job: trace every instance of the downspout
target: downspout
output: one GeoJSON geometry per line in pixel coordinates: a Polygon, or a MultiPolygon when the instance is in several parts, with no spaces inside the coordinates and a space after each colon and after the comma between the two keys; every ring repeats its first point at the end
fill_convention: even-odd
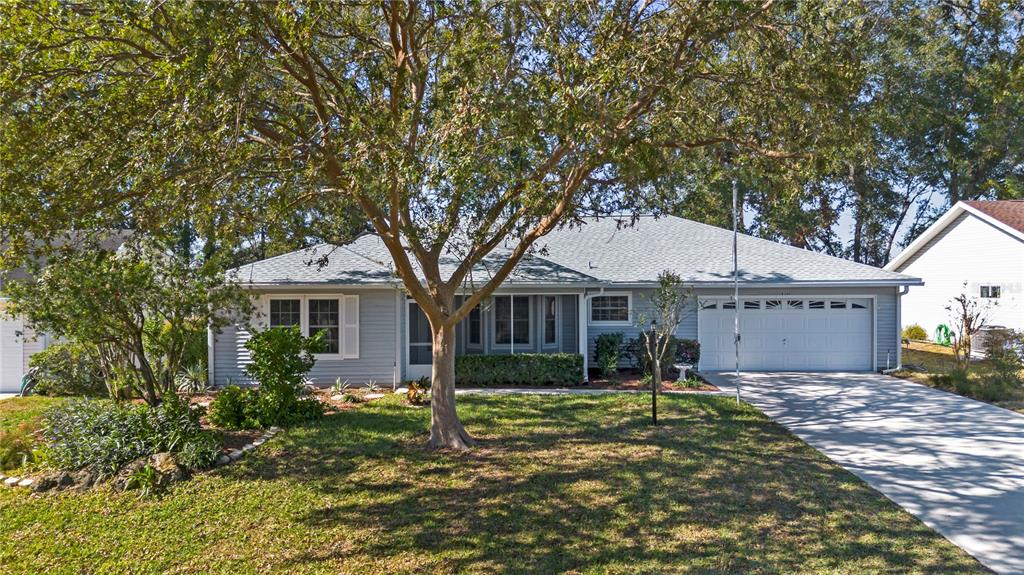
{"type": "Polygon", "coordinates": [[[587,302],[593,297],[603,295],[605,287],[601,286],[596,293],[588,293],[586,287],[580,295],[578,310],[578,346],[583,359],[583,372],[584,382],[589,382],[588,363],[589,341],[589,310],[587,302]]]}
{"type": "Polygon", "coordinates": [[[208,385],[212,387],[216,384],[215,375],[215,333],[212,323],[208,323],[207,336],[207,359],[208,363],[207,368],[208,385]]]}
{"type": "Polygon", "coordinates": [[[897,299],[896,304],[897,308],[896,313],[896,337],[897,344],[896,349],[896,369],[902,369],[902,296],[908,294],[910,286],[908,285],[901,285],[897,291],[897,299]]]}
{"type": "Polygon", "coordinates": [[[401,317],[402,301],[401,291],[396,286],[395,293],[395,318],[394,322],[395,344],[395,351],[393,367],[393,391],[397,389],[400,367],[402,334],[401,333],[401,317]]]}

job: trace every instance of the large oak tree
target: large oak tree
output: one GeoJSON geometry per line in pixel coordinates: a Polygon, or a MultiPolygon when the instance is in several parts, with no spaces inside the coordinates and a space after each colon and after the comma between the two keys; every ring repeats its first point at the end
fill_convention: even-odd
{"type": "Polygon", "coordinates": [[[367,221],[389,249],[397,277],[423,310],[433,331],[433,383],[431,446],[461,448],[472,442],[455,413],[453,332],[457,323],[496,288],[545,234],[562,225],[582,225],[584,216],[633,210],[659,211],[699,169],[706,174],[727,154],[730,162],[786,162],[795,170],[840,140],[836,128],[862,80],[856,46],[869,26],[857,7],[844,2],[546,1],[261,3],[148,2],[6,3],[0,8],[0,45],[2,105],[3,223],[9,262],[19,257],[31,237],[46,237],[53,229],[102,227],[116,221],[152,236],[187,223],[221,246],[297,217],[348,228],[353,218],[367,221]],[[463,301],[455,298],[479,263],[503,246],[500,266],[485,282],[477,283],[463,301]]]}

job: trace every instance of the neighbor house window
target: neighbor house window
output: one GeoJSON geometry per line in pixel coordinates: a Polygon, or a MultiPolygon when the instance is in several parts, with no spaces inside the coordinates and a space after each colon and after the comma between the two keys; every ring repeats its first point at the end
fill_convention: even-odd
{"type": "Polygon", "coordinates": [[[608,295],[606,296],[596,296],[591,299],[591,322],[629,322],[629,307],[630,299],[628,295],[608,295]]]}
{"type": "Polygon", "coordinates": [[[494,296],[495,327],[495,343],[499,345],[520,344],[530,344],[530,300],[528,296],[494,296]]]}
{"type": "Polygon", "coordinates": [[[301,323],[301,300],[297,299],[271,299],[270,304],[269,323],[270,327],[284,327],[299,326],[301,323]]]}
{"type": "Polygon", "coordinates": [[[557,343],[557,298],[553,296],[546,296],[543,298],[544,306],[544,344],[549,345],[553,345],[557,343]]]}
{"type": "Polygon", "coordinates": [[[1000,286],[996,285],[984,285],[980,287],[980,298],[1000,298],[1001,294],[1001,290],[1000,286]]]}
{"type": "Polygon", "coordinates": [[[340,349],[339,341],[340,329],[339,299],[308,299],[309,334],[310,338],[320,331],[324,332],[322,353],[331,354],[338,354],[340,349]]]}

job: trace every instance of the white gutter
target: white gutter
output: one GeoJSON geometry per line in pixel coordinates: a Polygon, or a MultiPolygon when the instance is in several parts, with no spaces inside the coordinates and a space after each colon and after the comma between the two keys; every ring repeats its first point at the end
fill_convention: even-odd
{"type": "MultiPolygon", "coordinates": [[[[764,288],[840,287],[884,287],[921,286],[925,283],[919,278],[907,276],[907,279],[889,280],[850,280],[828,281],[760,282],[740,279],[744,286],[751,289],[764,288]]],[[[568,290],[589,289],[632,289],[655,288],[659,285],[656,281],[648,282],[609,282],[530,283],[506,283],[497,288],[496,293],[512,289],[557,289],[568,290]]],[[[284,283],[280,284],[244,284],[239,287],[253,291],[287,291],[297,289],[308,289],[330,291],[342,291],[346,289],[383,289],[394,288],[393,284],[369,284],[284,283]]],[[[683,286],[697,289],[712,288],[732,288],[732,280],[715,282],[683,282],[683,286]]],[[[566,295],[578,292],[567,290],[566,295]]]]}

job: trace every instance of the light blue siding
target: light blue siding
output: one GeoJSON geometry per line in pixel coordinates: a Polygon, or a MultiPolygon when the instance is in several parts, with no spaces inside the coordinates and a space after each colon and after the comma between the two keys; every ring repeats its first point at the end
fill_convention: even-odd
{"type": "MultiPolygon", "coordinates": [[[[589,297],[587,303],[587,315],[585,319],[588,323],[588,362],[590,367],[594,367],[596,339],[599,335],[618,332],[623,333],[624,337],[623,344],[628,344],[630,340],[639,337],[642,329],[649,329],[650,322],[654,317],[654,310],[651,300],[654,290],[647,289],[621,290],[607,291],[607,295],[627,293],[631,293],[631,320],[628,325],[610,325],[594,324],[589,322],[590,306],[589,297]]],[[[692,297],[689,297],[683,310],[682,319],[675,335],[680,338],[695,339],[697,334],[696,325],[696,307],[692,297]]],[[[624,354],[620,358],[620,367],[631,367],[631,359],[624,354]]],[[[598,295],[597,291],[591,291],[589,295],[598,295]]]]}
{"type": "MultiPolygon", "coordinates": [[[[395,345],[396,318],[395,313],[395,296],[393,290],[368,290],[362,291],[349,289],[342,292],[347,295],[359,295],[359,357],[354,359],[319,359],[307,377],[318,384],[332,384],[338,377],[357,386],[372,381],[389,386],[394,379],[396,350],[395,345]]],[[[224,385],[229,378],[236,383],[252,383],[244,370],[250,359],[248,350],[244,346],[249,337],[250,327],[239,325],[225,328],[214,338],[214,377],[218,385],[224,385]]],[[[338,292],[314,292],[320,295],[334,295],[338,292]]]]}

